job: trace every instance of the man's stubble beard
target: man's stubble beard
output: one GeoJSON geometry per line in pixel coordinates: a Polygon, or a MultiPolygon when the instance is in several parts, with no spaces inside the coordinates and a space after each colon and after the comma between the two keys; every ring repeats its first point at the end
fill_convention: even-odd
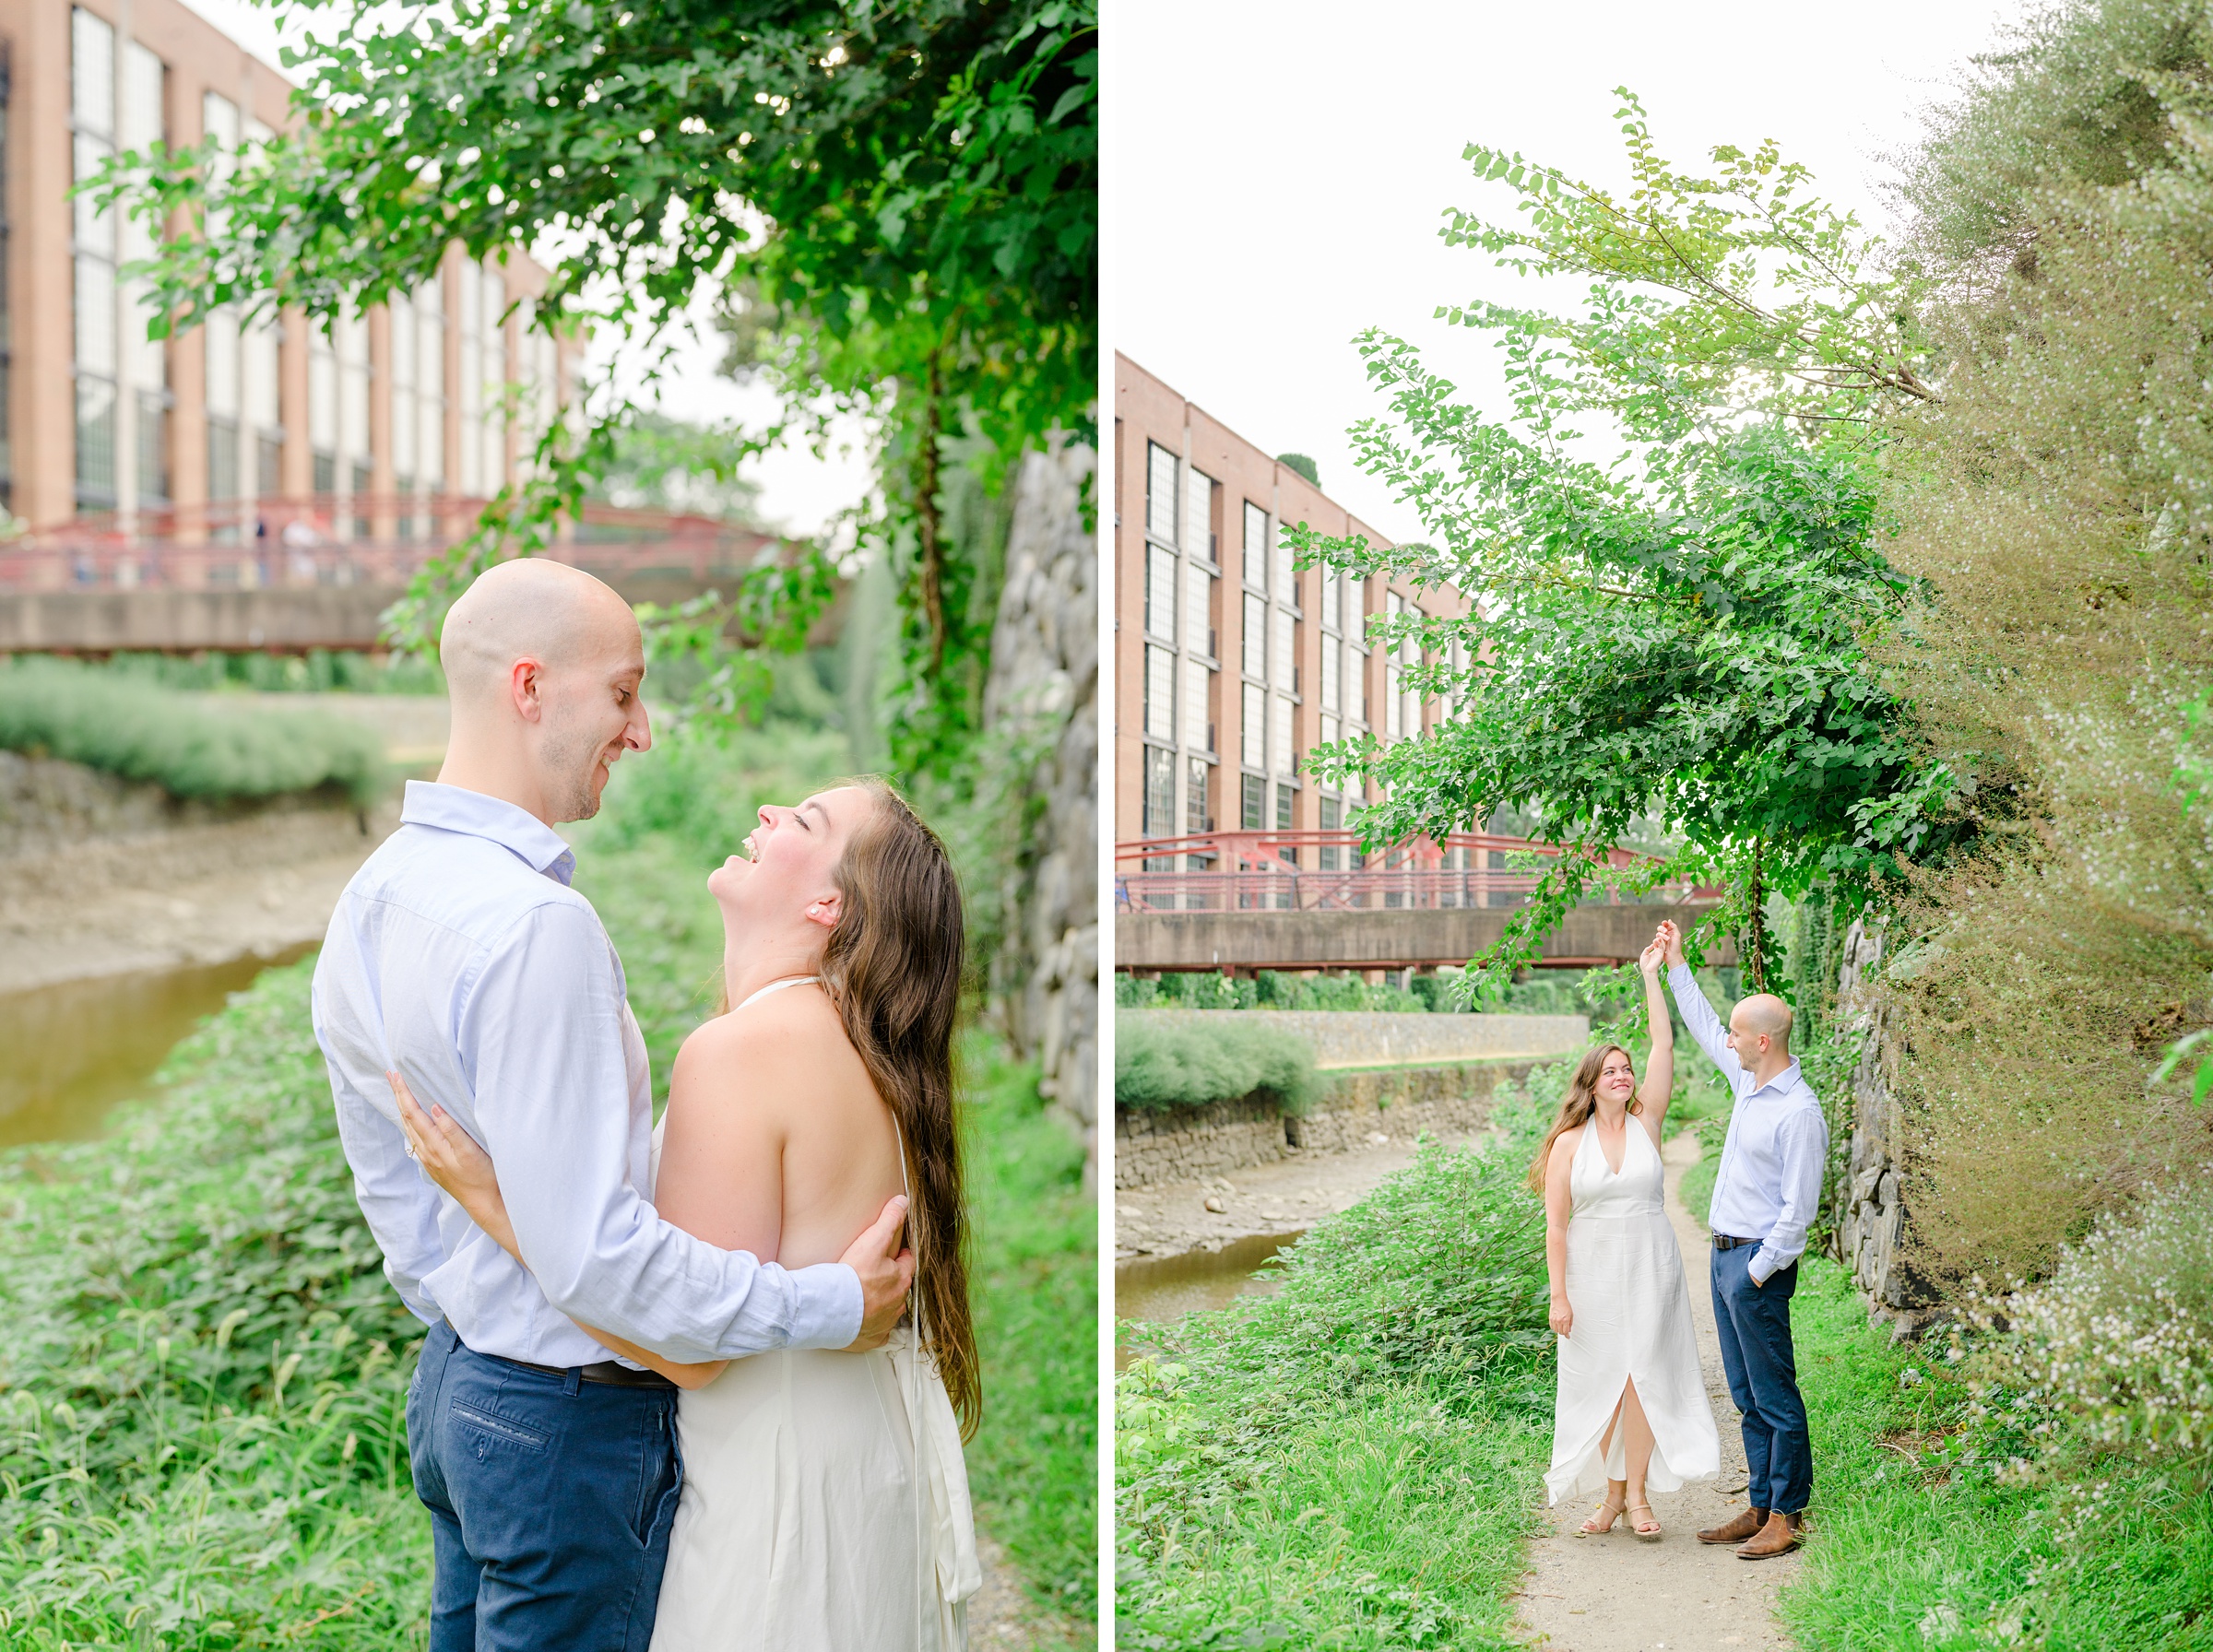
{"type": "Polygon", "coordinates": [[[598,812],[601,799],[590,782],[604,743],[589,740],[572,720],[564,720],[549,731],[541,760],[549,778],[548,805],[557,821],[590,820],[598,812]]]}

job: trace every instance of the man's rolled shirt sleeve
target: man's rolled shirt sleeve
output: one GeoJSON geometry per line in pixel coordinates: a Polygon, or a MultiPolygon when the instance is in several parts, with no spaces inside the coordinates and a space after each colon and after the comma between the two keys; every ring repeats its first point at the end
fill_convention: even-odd
{"type": "Polygon", "coordinates": [[[594,914],[577,905],[548,902],[527,914],[491,952],[467,997],[459,1039],[474,1103],[474,1132],[493,1160],[520,1250],[549,1303],[575,1320],[608,1330],[675,1361],[694,1362],[744,1357],[783,1347],[845,1347],[859,1333],[863,1303],[857,1275],[840,1263],[792,1271],[709,1245],[662,1221],[630,1177],[624,1004],[610,948],[594,914]]]}
{"type": "Polygon", "coordinates": [[[1772,1275],[1793,1265],[1803,1254],[1810,1223],[1817,1209],[1828,1145],[1827,1123],[1817,1109],[1805,1108],[1781,1126],[1782,1203],[1780,1216],[1746,1267],[1756,1283],[1763,1285],[1772,1275]]]}

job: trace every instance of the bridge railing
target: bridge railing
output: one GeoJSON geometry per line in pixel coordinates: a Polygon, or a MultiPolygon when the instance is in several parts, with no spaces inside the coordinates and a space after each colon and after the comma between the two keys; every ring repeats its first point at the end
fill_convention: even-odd
{"type": "MultiPolygon", "coordinates": [[[[363,494],[238,502],[78,516],[65,524],[0,542],[0,592],[257,588],[404,584],[431,558],[473,531],[486,500],[456,495],[363,494]]],[[[550,555],[615,577],[651,570],[704,580],[744,572],[774,540],[755,530],[705,517],[591,504],[565,526],[550,555]]]]}
{"type": "MultiPolygon", "coordinates": [[[[1486,833],[1455,833],[1440,841],[1422,839],[1364,853],[1358,833],[1348,831],[1241,831],[1125,841],[1117,844],[1116,902],[1117,912],[1226,911],[1360,911],[1471,908],[1513,909],[1525,905],[1544,874],[1529,858],[1554,859],[1562,852],[1554,844],[1486,833]]],[[[1718,897],[1719,891],[1695,887],[1686,880],[1657,887],[1641,897],[1610,892],[1587,898],[1586,903],[1670,903],[1718,897]]],[[[1608,855],[1611,866],[1627,867],[1651,857],[1617,848],[1608,855]]]]}

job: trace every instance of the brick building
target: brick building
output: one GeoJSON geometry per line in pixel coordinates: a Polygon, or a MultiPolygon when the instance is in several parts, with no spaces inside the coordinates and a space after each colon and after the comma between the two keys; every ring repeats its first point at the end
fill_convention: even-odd
{"type": "Polygon", "coordinates": [[[1409,655],[1371,646],[1365,637],[1369,617],[1398,612],[1465,613],[1467,605],[1453,592],[1416,593],[1401,580],[1349,580],[1333,570],[1295,571],[1279,526],[1305,522],[1334,536],[1364,535],[1376,545],[1391,543],[1296,473],[1118,352],[1115,419],[1115,832],[1118,842],[1237,829],[1336,830],[1357,797],[1303,773],[1301,758],[1310,747],[1371,729],[1388,741],[1421,732],[1439,709],[1401,686],[1409,655]]]}
{"type": "MultiPolygon", "coordinates": [[[[444,504],[490,496],[510,478],[559,405],[568,350],[528,328],[528,306],[544,288],[545,273],[523,258],[484,268],[451,250],[439,275],[405,298],[314,327],[297,311],[248,325],[233,313],[167,342],[146,338],[141,291],[119,271],[149,250],[146,227],[67,193],[112,154],[162,139],[179,148],[217,136],[227,166],[288,122],[289,82],[175,0],[0,0],[0,99],[5,279],[0,288],[0,499],[35,531],[109,513],[120,532],[166,536],[205,550],[160,564],[167,583],[223,585],[266,578],[266,564],[236,550],[274,515],[308,520],[324,539],[427,543],[467,519],[444,504]]],[[[138,565],[125,558],[101,577],[129,584],[138,565]]]]}

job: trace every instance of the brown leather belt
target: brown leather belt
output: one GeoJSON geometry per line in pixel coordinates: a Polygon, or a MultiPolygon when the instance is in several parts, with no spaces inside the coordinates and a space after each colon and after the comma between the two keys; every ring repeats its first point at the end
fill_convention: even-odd
{"type": "Polygon", "coordinates": [[[621,1387],[674,1389],[677,1386],[658,1372],[629,1368],[614,1361],[600,1362],[576,1368],[553,1367],[494,1355],[506,1363],[539,1374],[564,1379],[574,1371],[585,1382],[621,1387]]]}
{"type": "Polygon", "coordinates": [[[1763,1242],[1757,1239],[1736,1237],[1716,1233],[1711,1235],[1713,1248],[1718,1251],[1725,1251],[1743,1246],[1758,1245],[1763,1242]]]}

